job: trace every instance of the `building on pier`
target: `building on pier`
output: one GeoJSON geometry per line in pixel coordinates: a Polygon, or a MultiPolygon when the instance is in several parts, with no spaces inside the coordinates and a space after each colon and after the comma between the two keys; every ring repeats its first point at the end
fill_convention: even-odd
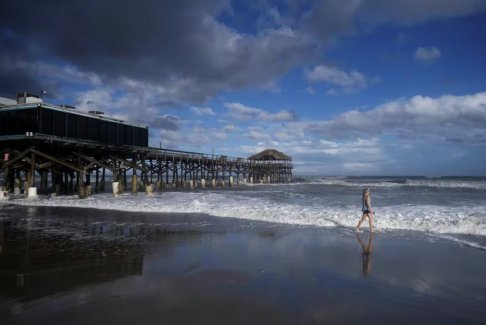
{"type": "Polygon", "coordinates": [[[32,187],[38,187],[40,193],[68,193],[77,192],[82,196],[89,195],[94,184],[94,192],[105,191],[105,184],[108,179],[119,184],[119,189],[123,191],[130,181],[133,194],[144,190],[148,186],[157,190],[188,188],[222,187],[234,185],[241,181],[254,183],[291,182],[292,170],[291,158],[275,150],[265,151],[248,159],[148,147],[148,127],[143,125],[110,118],[97,111],[85,112],[78,110],[71,106],[58,106],[46,103],[38,96],[23,93],[18,96],[16,101],[0,98],[0,172],[3,190],[18,194],[32,187]]]}
{"type": "Polygon", "coordinates": [[[292,181],[292,158],[277,150],[273,149],[266,149],[261,152],[251,156],[247,159],[250,161],[250,177],[251,177],[261,183],[283,183],[292,181]]]}
{"type": "Polygon", "coordinates": [[[18,95],[16,104],[0,107],[0,129],[1,135],[20,135],[31,134],[53,136],[60,138],[65,138],[79,140],[83,140],[116,145],[148,146],[148,127],[140,124],[127,122],[104,116],[103,112],[95,111],[86,112],[75,109],[73,106],[57,106],[45,103],[34,95],[24,93],[18,95]]]}

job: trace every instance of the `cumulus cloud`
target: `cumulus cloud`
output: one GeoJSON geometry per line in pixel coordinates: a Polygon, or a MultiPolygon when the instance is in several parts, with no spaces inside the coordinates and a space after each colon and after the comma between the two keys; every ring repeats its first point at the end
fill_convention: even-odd
{"type": "Polygon", "coordinates": [[[379,142],[377,138],[366,139],[358,138],[351,141],[340,142],[342,143],[324,140],[319,140],[319,147],[321,148],[322,152],[331,155],[339,156],[356,155],[375,155],[380,154],[380,148],[378,144],[379,142]]]}
{"type": "Polygon", "coordinates": [[[100,110],[108,108],[112,103],[113,98],[111,92],[105,89],[98,89],[96,90],[91,90],[84,92],[80,93],[77,98],[76,103],[77,108],[84,110],[100,109],[100,110]]]}
{"type": "Polygon", "coordinates": [[[415,51],[414,56],[416,60],[424,62],[431,62],[435,61],[440,58],[442,54],[440,50],[438,48],[434,47],[418,47],[415,51]]]}
{"type": "Polygon", "coordinates": [[[307,93],[311,95],[315,95],[316,93],[315,89],[313,87],[309,86],[305,88],[306,93],[307,93]]]}
{"type": "Polygon", "coordinates": [[[247,136],[252,140],[258,141],[261,142],[265,141],[269,141],[272,139],[271,135],[262,128],[250,128],[248,133],[247,136]]]}
{"type": "Polygon", "coordinates": [[[108,87],[101,87],[96,89],[80,92],[75,94],[74,104],[78,109],[86,111],[95,110],[102,111],[109,116],[123,120],[148,124],[159,114],[159,102],[152,96],[148,96],[135,92],[127,92],[121,94],[113,89],[108,87]]]}
{"type": "Polygon", "coordinates": [[[238,121],[250,121],[248,120],[271,122],[281,122],[296,121],[296,114],[288,110],[281,110],[275,113],[272,113],[268,111],[261,109],[247,106],[240,103],[226,103],[223,105],[227,108],[230,118],[234,119],[238,121]]]}
{"type": "Polygon", "coordinates": [[[197,115],[200,116],[205,115],[214,116],[215,114],[215,112],[209,107],[191,107],[191,111],[197,115]]]}
{"type": "Polygon", "coordinates": [[[159,139],[158,139],[161,145],[165,148],[176,149],[183,140],[183,139],[182,135],[178,132],[177,132],[170,130],[166,130],[162,129],[159,133],[159,139]]]}
{"type": "Polygon", "coordinates": [[[388,169],[397,164],[388,154],[384,149],[382,141],[378,137],[365,139],[361,138],[342,140],[328,140],[317,137],[309,137],[304,140],[293,140],[286,142],[277,142],[264,140],[253,145],[242,145],[239,150],[247,154],[252,154],[270,147],[276,148],[293,157],[294,163],[300,173],[311,174],[320,174],[324,173],[333,174],[342,174],[346,175],[355,174],[366,174],[384,168],[388,169]]]}
{"type": "Polygon", "coordinates": [[[222,130],[212,130],[211,132],[211,136],[221,141],[226,141],[228,138],[228,134],[224,129],[222,130]]]}
{"type": "MultiPolygon", "coordinates": [[[[331,85],[340,87],[343,92],[351,92],[359,90],[365,88],[367,84],[367,80],[365,76],[361,73],[355,70],[353,70],[346,72],[335,67],[323,65],[319,65],[310,70],[306,72],[306,77],[309,82],[324,82],[331,85]]],[[[331,89],[332,94],[337,92],[335,90],[331,89]]]]}
{"type": "MultiPolygon", "coordinates": [[[[300,172],[353,175],[413,172],[450,173],[451,164],[441,164],[443,157],[465,159],[465,152],[471,153],[486,145],[486,92],[468,95],[458,96],[448,95],[434,98],[420,95],[391,101],[367,110],[350,110],[329,120],[304,120],[279,123],[268,123],[263,127],[254,126],[247,128],[242,135],[249,139],[240,147],[240,153],[254,153],[265,148],[274,147],[292,156],[300,172]],[[435,157],[429,157],[430,152],[434,152],[435,157]],[[414,163],[409,162],[412,154],[414,163]]],[[[479,163],[474,166],[476,171],[484,170],[479,163]]]]}
{"type": "Polygon", "coordinates": [[[404,138],[412,139],[425,136],[433,137],[448,141],[455,141],[486,144],[484,137],[486,130],[486,91],[472,95],[458,96],[448,95],[436,98],[417,95],[409,99],[401,99],[389,102],[367,111],[352,110],[342,114],[332,120],[324,121],[298,122],[291,127],[303,129],[332,137],[344,137],[369,135],[376,136],[386,134],[392,134],[404,138]]]}
{"type": "Polygon", "coordinates": [[[205,130],[198,128],[194,128],[186,132],[182,132],[164,129],[159,132],[159,138],[157,139],[164,148],[175,149],[180,149],[182,145],[185,147],[200,148],[207,143],[208,143],[209,139],[206,134],[205,130]]]}

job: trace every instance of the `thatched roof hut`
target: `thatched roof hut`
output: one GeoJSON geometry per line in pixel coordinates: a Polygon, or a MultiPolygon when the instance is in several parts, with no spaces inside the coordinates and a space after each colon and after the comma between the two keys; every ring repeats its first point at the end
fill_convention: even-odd
{"type": "Polygon", "coordinates": [[[267,161],[272,160],[281,160],[290,161],[293,159],[292,158],[277,150],[273,149],[266,149],[266,150],[251,156],[247,159],[252,160],[263,160],[267,161]]]}

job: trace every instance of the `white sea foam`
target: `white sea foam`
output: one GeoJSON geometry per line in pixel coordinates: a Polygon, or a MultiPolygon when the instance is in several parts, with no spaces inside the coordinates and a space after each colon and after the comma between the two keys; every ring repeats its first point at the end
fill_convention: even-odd
{"type": "MultiPolygon", "coordinates": [[[[354,227],[360,216],[359,208],[355,205],[339,206],[327,206],[316,204],[296,204],[277,202],[265,197],[251,197],[241,192],[219,191],[208,191],[206,192],[178,192],[158,193],[151,197],[143,195],[134,196],[130,194],[125,194],[117,198],[107,194],[98,195],[82,200],[75,196],[48,198],[43,196],[37,200],[15,199],[8,202],[19,205],[34,206],[55,206],[105,209],[129,211],[175,213],[202,213],[220,217],[237,218],[290,224],[309,225],[324,227],[354,227]]],[[[486,206],[481,205],[473,206],[456,206],[452,207],[428,205],[397,205],[378,208],[375,218],[376,228],[386,230],[408,230],[428,232],[439,234],[466,234],[486,236],[486,206]]]]}

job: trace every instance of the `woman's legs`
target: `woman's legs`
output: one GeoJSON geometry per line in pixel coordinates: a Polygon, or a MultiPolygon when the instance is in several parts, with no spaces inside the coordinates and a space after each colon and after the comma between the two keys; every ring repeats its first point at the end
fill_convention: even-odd
{"type": "Polygon", "coordinates": [[[361,225],[366,219],[367,218],[368,214],[363,213],[363,215],[360,221],[359,220],[357,227],[356,225],[356,230],[359,230],[359,228],[361,225]]]}
{"type": "Polygon", "coordinates": [[[370,229],[371,232],[374,232],[373,219],[373,214],[371,211],[368,215],[368,217],[370,229]]]}

